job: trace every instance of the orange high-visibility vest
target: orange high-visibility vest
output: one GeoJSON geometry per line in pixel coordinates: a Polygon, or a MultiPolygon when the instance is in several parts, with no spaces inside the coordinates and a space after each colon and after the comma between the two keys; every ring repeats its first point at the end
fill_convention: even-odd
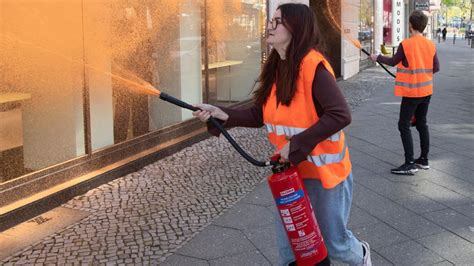
{"type": "Polygon", "coordinates": [[[395,82],[395,88],[394,92],[395,96],[408,97],[412,97],[414,98],[427,96],[433,94],[433,59],[436,52],[435,46],[431,41],[420,35],[416,35],[402,42],[404,53],[409,66],[405,68],[401,62],[397,66],[397,72],[395,82]]]}
{"type": "MultiPolygon", "coordinates": [[[[318,122],[319,118],[316,111],[312,95],[312,87],[316,69],[321,62],[334,77],[332,68],[326,59],[317,51],[311,50],[303,59],[300,65],[299,76],[297,80],[297,86],[295,94],[289,106],[285,106],[280,103],[277,107],[276,90],[276,84],[274,83],[271,89],[271,93],[263,107],[263,117],[268,133],[268,137],[271,143],[280,151],[291,137],[305,130],[318,122]]],[[[334,187],[344,180],[351,173],[351,164],[349,156],[349,150],[345,138],[344,132],[341,130],[320,143],[318,143],[305,160],[297,165],[298,170],[303,178],[312,179],[319,179],[323,187],[327,189],[334,187]]]]}

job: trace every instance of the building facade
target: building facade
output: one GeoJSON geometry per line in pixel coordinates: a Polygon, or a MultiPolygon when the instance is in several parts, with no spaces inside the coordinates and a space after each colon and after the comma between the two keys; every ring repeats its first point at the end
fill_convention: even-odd
{"type": "Polygon", "coordinates": [[[358,43],[370,53],[379,52],[382,44],[397,45],[393,38],[397,36],[402,39],[407,36],[406,20],[412,2],[401,0],[305,0],[295,1],[241,0],[122,0],[106,1],[72,0],[68,1],[0,1],[0,217],[7,217],[16,210],[57,194],[72,186],[88,188],[124,174],[206,137],[204,125],[192,118],[191,112],[171,105],[141,91],[148,84],[188,103],[206,103],[235,106],[248,104],[262,65],[270,48],[265,42],[266,21],[282,2],[301,2],[313,9],[328,47],[327,54],[338,78],[348,79],[371,64],[367,57],[354,43],[358,43]],[[399,30],[393,23],[398,18],[402,19],[399,30]],[[46,189],[51,192],[39,198],[46,189]],[[394,6],[400,7],[399,15],[394,6]]]}
{"type": "Polygon", "coordinates": [[[120,167],[133,169],[133,162],[164,151],[188,140],[199,140],[198,136],[204,132],[203,125],[192,119],[191,112],[171,105],[141,91],[145,85],[149,85],[189,103],[204,102],[223,105],[235,104],[247,100],[255,84],[267,48],[264,39],[267,4],[266,0],[122,0],[106,1],[73,0],[69,1],[0,1],[0,216],[34,201],[27,199],[48,189],[56,193],[68,183],[75,185],[86,182],[120,167]]]}

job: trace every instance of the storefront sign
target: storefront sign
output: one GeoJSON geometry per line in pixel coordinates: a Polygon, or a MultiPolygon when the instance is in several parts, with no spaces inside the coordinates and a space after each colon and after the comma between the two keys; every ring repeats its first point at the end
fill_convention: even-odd
{"type": "Polygon", "coordinates": [[[441,8],[441,0],[430,0],[430,11],[434,11],[442,9],[441,8]]]}
{"type": "Polygon", "coordinates": [[[402,0],[393,0],[392,3],[392,45],[394,46],[398,46],[401,41],[403,40],[404,36],[404,29],[405,25],[404,18],[404,1],[402,0]]]}
{"type": "Polygon", "coordinates": [[[415,10],[429,11],[430,7],[430,1],[428,0],[418,0],[416,1],[415,2],[415,10]]]}

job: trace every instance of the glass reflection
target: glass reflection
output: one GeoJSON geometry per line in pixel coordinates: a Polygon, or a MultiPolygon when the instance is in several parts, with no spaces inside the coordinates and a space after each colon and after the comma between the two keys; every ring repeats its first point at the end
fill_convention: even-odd
{"type": "Polygon", "coordinates": [[[216,0],[207,0],[208,14],[208,50],[209,86],[208,90],[210,103],[226,105],[247,99],[251,97],[251,92],[260,71],[262,55],[265,46],[262,42],[266,19],[265,10],[265,1],[259,0],[248,1],[234,0],[230,1],[216,0]]]}
{"type": "Polygon", "coordinates": [[[42,1],[0,1],[0,146],[0,181],[6,181],[21,175],[53,165],[85,154],[83,104],[83,70],[82,14],[80,1],[56,1],[51,3],[42,1]]]}
{"type": "MultiPolygon", "coordinates": [[[[374,17],[373,0],[361,0],[360,3],[359,24],[359,28],[358,39],[364,49],[370,53],[373,53],[373,37],[374,17]]],[[[368,59],[367,55],[361,52],[360,54],[361,60],[368,59]]]]}
{"type": "Polygon", "coordinates": [[[192,118],[191,112],[169,104],[155,97],[140,93],[130,87],[131,83],[149,83],[160,90],[190,103],[206,102],[228,104],[248,99],[259,73],[265,44],[262,40],[266,20],[264,0],[113,0],[72,0],[68,1],[0,1],[0,183],[86,154],[86,146],[90,146],[93,152],[142,135],[192,118]],[[90,122],[90,132],[84,128],[90,122]],[[209,87],[203,81],[208,77],[209,87]]]}

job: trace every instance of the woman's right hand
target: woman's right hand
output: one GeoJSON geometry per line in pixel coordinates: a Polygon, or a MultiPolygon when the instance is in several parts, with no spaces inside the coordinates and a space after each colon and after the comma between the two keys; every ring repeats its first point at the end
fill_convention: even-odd
{"type": "Polygon", "coordinates": [[[372,54],[371,53],[370,58],[373,62],[377,62],[378,54],[372,54]]]}
{"type": "Polygon", "coordinates": [[[208,120],[211,116],[218,119],[225,121],[229,118],[228,114],[223,111],[219,108],[215,106],[208,104],[197,104],[193,105],[193,106],[200,109],[201,110],[195,111],[191,114],[199,119],[204,122],[207,122],[208,120]]]}

